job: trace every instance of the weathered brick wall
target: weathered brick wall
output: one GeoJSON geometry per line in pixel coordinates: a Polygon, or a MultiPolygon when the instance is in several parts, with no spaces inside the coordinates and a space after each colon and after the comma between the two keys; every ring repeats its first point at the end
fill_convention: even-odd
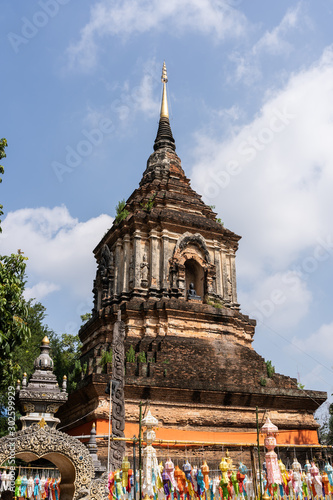
{"type": "MultiPolygon", "coordinates": [[[[202,339],[186,337],[169,336],[160,337],[153,339],[144,337],[141,341],[129,338],[127,342],[127,351],[131,344],[136,352],[145,352],[147,360],[152,360],[143,373],[141,363],[127,363],[126,370],[128,382],[136,377],[147,377],[151,385],[174,387],[181,387],[196,390],[203,390],[220,391],[232,386],[236,388],[261,388],[261,378],[268,378],[265,360],[252,349],[223,337],[219,340],[210,338],[202,339]]],[[[296,380],[276,374],[269,381],[269,386],[293,389],[297,387],[296,380]]]]}

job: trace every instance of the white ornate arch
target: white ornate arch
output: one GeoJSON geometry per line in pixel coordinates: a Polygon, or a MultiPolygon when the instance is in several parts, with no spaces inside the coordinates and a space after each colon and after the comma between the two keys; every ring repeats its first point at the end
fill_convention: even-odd
{"type": "Polygon", "coordinates": [[[94,481],[95,472],[93,462],[89,452],[85,446],[76,438],[54,429],[52,429],[47,425],[41,428],[39,424],[35,424],[25,429],[0,439],[0,464],[5,462],[13,456],[13,441],[15,444],[15,457],[30,461],[43,457],[51,461],[57,466],[61,473],[62,480],[61,487],[61,499],[66,500],[102,500],[107,499],[107,493],[106,488],[107,480],[102,481],[94,481]]]}

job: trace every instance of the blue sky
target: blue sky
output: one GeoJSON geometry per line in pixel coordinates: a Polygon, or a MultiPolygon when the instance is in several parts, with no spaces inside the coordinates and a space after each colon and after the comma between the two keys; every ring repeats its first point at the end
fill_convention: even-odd
{"type": "Polygon", "coordinates": [[[57,332],[75,333],[80,325],[80,315],[92,309],[91,287],[96,270],[92,250],[111,224],[118,200],[128,198],[139,182],[152,148],[158,125],[162,62],[166,60],[171,124],[181,162],[194,187],[217,212],[227,227],[242,236],[237,258],[239,300],[243,312],[259,320],[254,345],[259,353],[273,362],[279,372],[296,377],[308,388],[332,392],[333,317],[332,313],[333,233],[331,218],[333,211],[333,0],[170,0],[166,2],[155,0],[44,0],[27,2],[2,0],[1,23],[2,84],[1,135],[9,140],[1,196],[5,214],[0,242],[2,254],[21,249],[29,259],[27,297],[35,297],[48,308],[47,324],[57,332]]]}

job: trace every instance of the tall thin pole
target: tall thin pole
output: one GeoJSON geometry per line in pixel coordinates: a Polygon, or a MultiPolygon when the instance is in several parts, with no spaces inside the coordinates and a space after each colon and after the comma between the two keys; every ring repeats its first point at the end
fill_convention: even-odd
{"type": "Polygon", "coordinates": [[[258,409],[258,405],[256,408],[256,415],[257,435],[257,444],[258,454],[259,474],[259,485],[260,483],[259,492],[259,499],[262,500],[262,486],[261,467],[260,449],[259,436],[259,426],[258,409]]]}
{"type": "Polygon", "coordinates": [[[140,411],[139,412],[139,500],[142,500],[142,465],[141,446],[141,436],[142,408],[143,403],[140,400],[139,407],[140,411]]]}
{"type": "Polygon", "coordinates": [[[134,500],[136,500],[136,463],[136,438],[134,435],[133,440],[133,468],[134,486],[134,500]]]}
{"type": "Polygon", "coordinates": [[[109,403],[109,416],[108,435],[108,457],[107,470],[109,476],[110,470],[110,456],[111,430],[111,423],[112,403],[112,379],[110,379],[110,384],[109,403]]]}

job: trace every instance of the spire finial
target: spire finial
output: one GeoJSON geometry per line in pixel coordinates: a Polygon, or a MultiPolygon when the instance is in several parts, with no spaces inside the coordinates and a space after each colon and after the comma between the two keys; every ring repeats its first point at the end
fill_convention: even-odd
{"type": "Polygon", "coordinates": [[[162,119],[162,117],[169,118],[168,104],[167,100],[166,83],[168,82],[166,65],[164,60],[162,71],[162,73],[161,80],[163,84],[163,91],[160,116],[162,119]]]}
{"type": "Polygon", "coordinates": [[[168,81],[167,75],[167,71],[165,61],[164,61],[162,69],[162,75],[161,80],[164,84],[164,82],[167,83],[168,81]]]}
{"type": "Polygon", "coordinates": [[[154,145],[154,151],[163,148],[167,148],[171,149],[175,152],[175,142],[172,133],[169,120],[169,116],[167,99],[166,84],[168,80],[166,67],[165,62],[163,64],[161,80],[163,84],[163,91],[160,116],[159,125],[157,134],[154,145]]]}

